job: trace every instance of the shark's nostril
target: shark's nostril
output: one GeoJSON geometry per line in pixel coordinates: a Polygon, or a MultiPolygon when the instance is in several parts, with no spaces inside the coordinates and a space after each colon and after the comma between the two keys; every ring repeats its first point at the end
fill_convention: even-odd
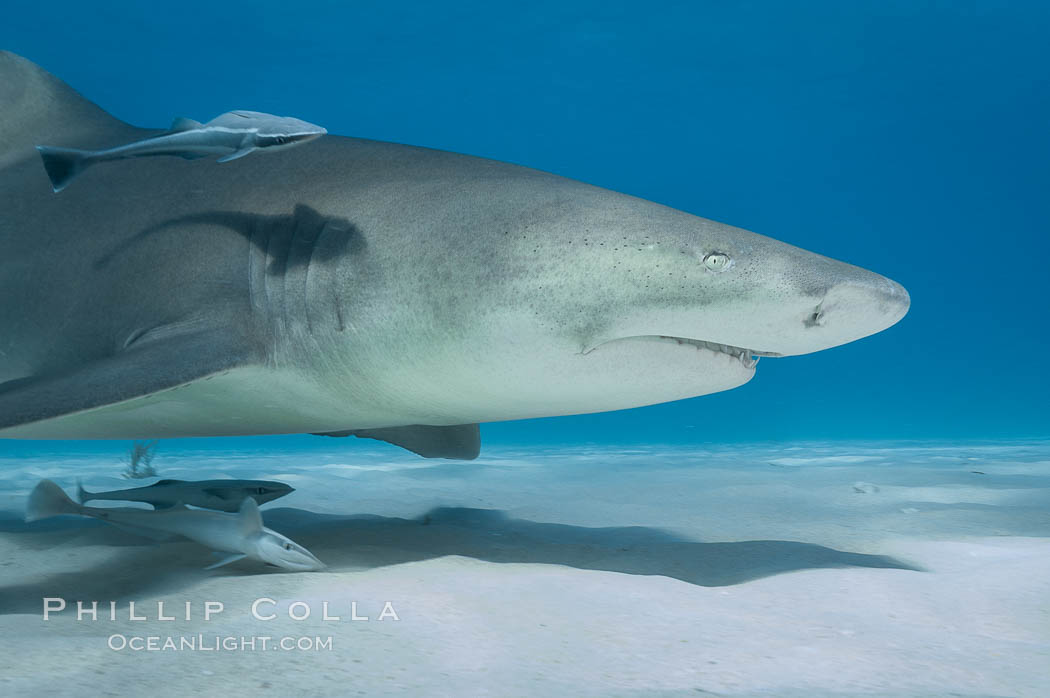
{"type": "Polygon", "coordinates": [[[819,304],[812,313],[807,316],[803,321],[804,326],[808,328],[824,326],[825,322],[824,312],[822,308],[822,304],[819,304]]]}

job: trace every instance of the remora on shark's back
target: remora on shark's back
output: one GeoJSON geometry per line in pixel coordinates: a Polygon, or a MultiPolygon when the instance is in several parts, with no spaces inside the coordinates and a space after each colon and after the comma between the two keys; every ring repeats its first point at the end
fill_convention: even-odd
{"type": "Polygon", "coordinates": [[[903,287],[880,275],[749,232],[643,200],[528,168],[435,150],[335,136],[229,166],[167,158],[141,158],[101,169],[59,197],[50,194],[34,148],[38,142],[106,148],[157,135],[118,121],[24,58],[0,53],[0,299],[0,438],[147,438],[311,432],[383,439],[428,457],[475,458],[480,446],[478,423],[623,409],[733,389],[754,377],[758,357],[796,355],[827,349],[884,330],[905,316],[910,300],[903,287]]]}
{"type": "Polygon", "coordinates": [[[217,551],[229,553],[227,557],[207,569],[212,569],[240,559],[247,558],[267,563],[293,571],[310,571],[323,569],[324,565],[307,550],[279,533],[264,527],[257,503],[250,497],[245,498],[238,512],[234,514],[192,509],[180,504],[168,509],[153,511],[129,508],[96,508],[77,504],[53,481],[44,479],[30,493],[26,511],[26,521],[30,522],[58,515],[76,515],[94,518],[154,538],[157,534],[182,536],[217,551]]]}
{"type": "Polygon", "coordinates": [[[219,163],[228,162],[260,150],[271,151],[306,143],[328,132],[324,128],[290,117],[280,117],[259,112],[239,110],[226,113],[205,124],[185,118],[175,119],[168,133],[101,150],[94,151],[36,145],[55,192],[63,190],[75,176],[88,167],[103,162],[161,155],[176,156],[186,159],[193,159],[220,154],[219,163]]]}
{"type": "Polygon", "coordinates": [[[171,479],[165,479],[148,486],[102,492],[90,492],[84,489],[78,480],[77,487],[77,498],[80,504],[95,500],[137,501],[147,503],[158,509],[170,507],[180,503],[191,506],[230,512],[237,512],[245,498],[251,497],[260,505],[286,495],[295,490],[290,486],[276,481],[246,480],[221,480],[187,481],[171,479]]]}

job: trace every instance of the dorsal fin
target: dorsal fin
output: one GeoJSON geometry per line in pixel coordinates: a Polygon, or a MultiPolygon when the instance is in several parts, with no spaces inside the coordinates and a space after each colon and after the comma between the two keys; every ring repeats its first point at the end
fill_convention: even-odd
{"type": "Polygon", "coordinates": [[[198,129],[203,127],[202,123],[198,121],[184,117],[176,117],[173,121],[170,130],[174,132],[178,132],[198,129]]]}
{"type": "Polygon", "coordinates": [[[3,116],[0,126],[0,162],[27,157],[38,157],[34,145],[98,147],[134,129],[83,97],[63,82],[28,60],[10,52],[0,50],[0,112],[3,116]]]}
{"type": "Polygon", "coordinates": [[[242,503],[237,514],[239,528],[241,535],[248,537],[252,537],[259,534],[263,531],[263,524],[260,512],[256,501],[251,497],[246,497],[242,503]]]}

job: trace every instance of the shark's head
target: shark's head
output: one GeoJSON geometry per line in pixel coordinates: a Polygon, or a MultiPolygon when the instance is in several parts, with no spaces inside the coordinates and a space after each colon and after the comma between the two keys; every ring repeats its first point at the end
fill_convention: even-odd
{"type": "Polygon", "coordinates": [[[326,566],[305,548],[286,537],[274,531],[264,528],[253,540],[249,557],[256,559],[281,568],[293,571],[315,571],[325,569],[326,566]]]}
{"type": "MultiPolygon", "coordinates": [[[[280,117],[264,114],[258,114],[253,137],[253,144],[257,148],[269,151],[273,151],[308,142],[327,134],[327,129],[293,117],[280,117]]],[[[242,113],[257,114],[253,112],[239,112],[242,113]]]]}
{"type": "Polygon", "coordinates": [[[306,549],[283,535],[264,526],[258,504],[254,498],[248,496],[242,503],[235,519],[238,532],[242,539],[237,547],[250,558],[292,571],[312,571],[324,569],[325,565],[306,549]]]}
{"type": "Polygon", "coordinates": [[[284,496],[294,491],[294,488],[284,483],[273,481],[250,481],[243,486],[243,492],[244,496],[252,497],[258,504],[262,504],[284,496]]]}
{"type": "Polygon", "coordinates": [[[449,424],[614,410],[691,397],[733,388],[751,380],[759,357],[804,354],[834,347],[889,328],[907,313],[910,297],[900,285],[875,273],[743,230],[634,198],[545,174],[504,165],[474,165],[468,181],[433,181],[409,199],[397,197],[398,185],[372,187],[371,201],[387,198],[400,215],[367,220],[360,252],[340,271],[345,341],[368,348],[346,356],[344,379],[356,395],[368,395],[400,412],[411,411],[419,424],[449,424]]]}

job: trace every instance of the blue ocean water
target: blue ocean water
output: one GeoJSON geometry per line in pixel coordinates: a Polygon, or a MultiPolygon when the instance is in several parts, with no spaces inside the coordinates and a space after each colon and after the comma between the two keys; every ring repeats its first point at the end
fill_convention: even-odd
{"type": "Polygon", "coordinates": [[[0,46],[36,62],[118,117],[139,125],[164,127],[177,115],[205,119],[237,107],[298,116],[339,134],[447,149],[544,169],[738,226],[885,274],[911,291],[912,311],[899,324],[872,337],[810,356],[763,360],[751,383],[726,393],[620,412],[483,425],[483,454],[473,462],[428,460],[380,442],[299,435],[162,441],[156,462],[162,478],[275,478],[297,489],[264,509],[265,523],[308,548],[331,567],[326,574],[288,574],[248,560],[208,572],[209,548],[190,541],[154,544],[97,521],[71,517],[24,522],[30,492],[46,477],[72,493],[78,479],[93,492],[147,483],[122,478],[128,442],[0,442],[0,686],[4,695],[62,695],[148,685],[153,694],[402,695],[978,695],[1045,696],[1050,517],[1050,371],[1038,352],[1047,342],[1050,241],[1050,4],[1020,0],[761,0],[457,2],[299,0],[224,3],[54,0],[48,3],[8,2],[0,15],[0,46]],[[335,652],[306,654],[118,653],[106,641],[116,633],[335,635],[335,652]],[[181,606],[220,599],[229,609],[214,622],[80,623],[80,617],[40,618],[43,596],[181,606]],[[405,618],[400,624],[255,623],[245,608],[259,597],[330,602],[337,610],[392,599],[405,618]]]}
{"type": "MultiPolygon", "coordinates": [[[[35,61],[122,119],[141,125],[166,125],[175,114],[204,118],[238,107],[299,116],[337,133],[464,152],[544,169],[745,228],[885,274],[909,288],[914,304],[901,324],[868,339],[810,356],[763,361],[752,383],[727,393],[623,412],[489,425],[483,431],[486,443],[687,443],[800,439],[1041,437],[1050,434],[1047,407],[1050,371],[1038,352],[1047,342],[1050,187],[1049,5],[1036,2],[676,2],[540,1],[518,5],[484,2],[258,2],[248,3],[55,2],[7,6],[0,29],[0,46],[35,61]]],[[[310,436],[249,440],[261,447],[309,448],[310,436]]],[[[8,455],[33,446],[4,442],[0,447],[8,455]]]]}

